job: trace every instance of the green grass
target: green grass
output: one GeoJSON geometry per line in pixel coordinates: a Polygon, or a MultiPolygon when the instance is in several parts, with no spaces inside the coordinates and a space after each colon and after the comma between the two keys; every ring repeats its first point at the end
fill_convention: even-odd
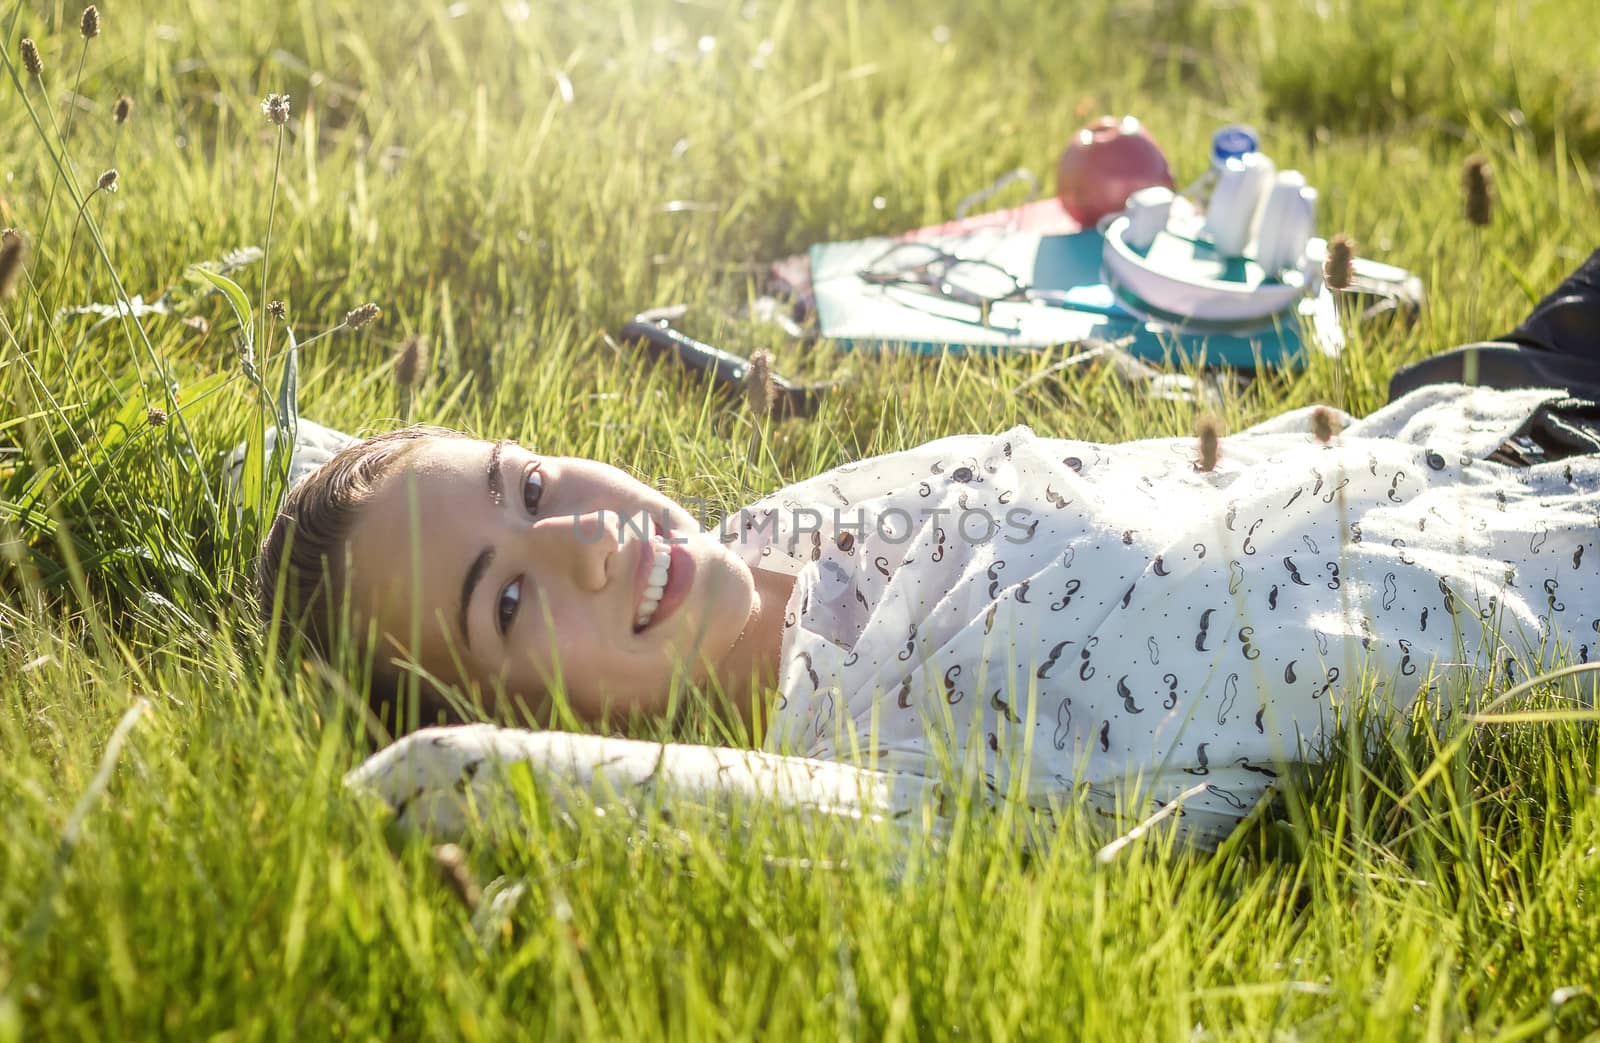
{"type": "MultiPolygon", "coordinates": [[[[1594,245],[1600,118],[1589,5],[1578,0],[1213,0],[954,3],[629,2],[105,0],[103,35],[84,49],[75,0],[0,3],[0,225],[26,229],[35,249],[20,295],[0,308],[0,1042],[52,1038],[1183,1038],[1560,1038],[1600,1031],[1596,731],[1582,720],[1479,726],[1423,719],[1304,785],[1283,820],[1246,830],[1220,856],[1164,855],[1161,835],[1100,866],[1102,835],[1069,816],[1047,848],[1024,855],[1006,818],[964,814],[941,842],[736,807],[723,817],[563,819],[538,799],[515,841],[469,846],[473,873],[524,889],[500,919],[470,916],[437,876],[427,844],[393,838],[339,787],[341,774],[371,750],[341,675],[274,655],[250,610],[249,563],[276,483],[265,466],[238,513],[221,497],[221,454],[268,423],[289,352],[285,324],[258,322],[262,299],[282,299],[302,344],[371,299],[382,321],[298,352],[299,411],[348,430],[392,427],[403,408],[388,367],[405,335],[426,336],[435,360],[410,417],[619,463],[670,492],[730,507],[840,461],[1024,422],[1045,434],[1107,440],[1191,432],[1193,407],[1144,402],[1100,373],[1010,393],[1049,360],[905,360],[800,349],[733,314],[751,291],[750,266],[829,238],[883,233],[946,217],[964,194],[1018,164],[1047,175],[1072,129],[1100,111],[1141,115],[1186,181],[1198,173],[1214,125],[1244,119],[1322,191],[1321,226],[1425,277],[1431,300],[1419,325],[1358,339],[1342,364],[1260,381],[1221,410],[1229,429],[1317,400],[1369,412],[1398,364],[1503,330],[1594,245]],[[615,352],[606,337],[636,309],[689,302],[694,332],[743,353],[768,346],[788,375],[850,377],[814,422],[779,425],[747,469],[748,417],[690,382],[615,352]],[[1481,237],[1461,220],[1458,166],[1478,150],[1493,158],[1500,206],[1481,237]],[[269,240],[271,261],[235,269],[247,322],[191,266],[269,240]],[[57,310],[170,291],[166,313],[102,321],[57,310]],[[295,116],[281,140],[258,107],[269,90],[291,93],[295,116]],[[42,88],[17,63],[21,37],[38,40],[47,67],[42,88]],[[135,699],[149,700],[111,761],[107,743],[135,699]],[[101,170],[117,167],[121,190],[94,195],[73,222],[101,170]],[[120,131],[108,113],[123,92],[137,105],[120,131]],[[260,385],[239,361],[248,337],[260,385]]],[[[716,739],[716,725],[691,711],[677,738],[716,739]]]]}

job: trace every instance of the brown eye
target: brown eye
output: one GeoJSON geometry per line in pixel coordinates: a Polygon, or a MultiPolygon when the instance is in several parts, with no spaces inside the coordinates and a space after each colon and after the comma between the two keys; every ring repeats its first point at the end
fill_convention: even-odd
{"type": "Polygon", "coordinates": [[[500,595],[496,610],[496,622],[499,633],[503,636],[507,633],[516,616],[520,604],[522,579],[520,577],[506,586],[500,595]]]}
{"type": "Polygon", "coordinates": [[[537,464],[531,464],[524,476],[522,496],[524,505],[529,514],[536,514],[542,497],[544,481],[537,464]]]}

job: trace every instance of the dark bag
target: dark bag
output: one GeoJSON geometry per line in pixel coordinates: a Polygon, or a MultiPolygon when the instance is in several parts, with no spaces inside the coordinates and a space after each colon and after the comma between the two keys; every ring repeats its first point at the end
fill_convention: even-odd
{"type": "Polygon", "coordinates": [[[1390,401],[1428,384],[1467,382],[1500,389],[1551,387],[1564,389],[1571,397],[1543,404],[1493,458],[1522,465],[1600,451],[1600,323],[1600,249],[1596,251],[1555,290],[1540,301],[1517,328],[1499,340],[1466,345],[1397,370],[1390,383],[1390,401]]]}

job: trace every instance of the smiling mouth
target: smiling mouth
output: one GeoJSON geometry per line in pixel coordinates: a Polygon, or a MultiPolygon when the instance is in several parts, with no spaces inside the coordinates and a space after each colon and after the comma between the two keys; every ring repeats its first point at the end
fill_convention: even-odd
{"type": "Polygon", "coordinates": [[[652,622],[671,574],[671,546],[653,532],[649,537],[653,554],[653,560],[643,597],[636,615],[634,633],[640,633],[652,622]]]}
{"type": "Polygon", "coordinates": [[[680,549],[676,547],[670,537],[672,530],[667,518],[646,512],[643,516],[643,531],[640,535],[646,544],[640,548],[637,569],[647,569],[636,577],[637,603],[632,631],[636,636],[653,624],[658,616],[664,617],[671,614],[681,596],[677,588],[692,577],[692,565],[680,549]],[[687,567],[689,574],[679,576],[687,567]],[[675,566],[674,557],[682,559],[675,566]]]}

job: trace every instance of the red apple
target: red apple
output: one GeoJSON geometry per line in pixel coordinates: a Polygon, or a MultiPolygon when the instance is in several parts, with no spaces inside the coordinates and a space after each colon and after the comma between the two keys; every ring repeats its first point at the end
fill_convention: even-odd
{"type": "Polygon", "coordinates": [[[1061,157],[1058,168],[1057,194],[1065,210],[1085,228],[1093,227],[1102,216],[1122,210],[1128,196],[1140,189],[1153,186],[1175,187],[1169,165],[1160,148],[1136,118],[1127,116],[1120,120],[1107,116],[1078,131],[1061,157]]]}

